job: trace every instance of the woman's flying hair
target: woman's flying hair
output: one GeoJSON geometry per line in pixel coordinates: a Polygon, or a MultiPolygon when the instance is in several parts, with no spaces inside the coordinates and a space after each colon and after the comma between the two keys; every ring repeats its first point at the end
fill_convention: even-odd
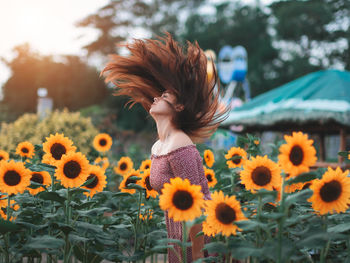
{"type": "Polygon", "coordinates": [[[217,81],[217,76],[214,65],[213,67],[214,73],[213,78],[209,80],[207,76],[207,58],[197,42],[193,44],[187,41],[187,47],[185,50],[173,39],[168,32],[165,37],[158,37],[154,40],[150,39],[143,40],[135,39],[133,43],[125,45],[130,52],[130,56],[124,56],[113,54],[110,61],[100,74],[106,75],[106,82],[112,82],[116,87],[116,91],[114,95],[125,95],[130,97],[129,103],[131,108],[135,103],[140,103],[148,113],[154,97],[159,97],[166,89],[177,97],[177,103],[184,105],[184,110],[176,113],[173,119],[173,123],[176,128],[180,129],[190,136],[192,140],[197,142],[208,138],[217,128],[227,115],[229,109],[226,107],[219,106],[219,90],[215,91],[215,85],[217,81]]]}

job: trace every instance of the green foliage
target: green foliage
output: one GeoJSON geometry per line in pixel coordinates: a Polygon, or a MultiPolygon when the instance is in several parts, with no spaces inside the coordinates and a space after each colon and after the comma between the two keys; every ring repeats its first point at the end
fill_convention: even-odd
{"type": "Polygon", "coordinates": [[[228,45],[235,46],[240,45],[246,48],[248,55],[248,78],[251,88],[252,96],[255,96],[269,89],[274,88],[277,83],[278,76],[271,74],[274,70],[274,62],[278,57],[278,50],[272,46],[272,38],[268,32],[268,15],[260,8],[239,3],[225,2],[216,6],[216,13],[212,15],[202,14],[197,12],[188,17],[186,22],[184,31],[181,36],[181,40],[197,41],[202,49],[213,49],[217,54],[224,45],[228,45]]]}
{"type": "Polygon", "coordinates": [[[158,35],[167,31],[174,34],[181,29],[181,22],[179,18],[179,12],[184,11],[193,11],[194,7],[198,7],[206,1],[200,0],[173,0],[171,1],[157,0],[152,1],[144,0],[114,1],[110,0],[106,5],[102,7],[96,12],[86,17],[77,23],[77,26],[84,27],[91,27],[101,32],[98,38],[84,47],[88,52],[89,55],[96,53],[106,55],[117,52],[115,44],[125,41],[131,36],[132,28],[137,28],[142,27],[142,29],[151,35],[158,35]]]}
{"type": "Polygon", "coordinates": [[[79,112],[70,112],[67,110],[60,111],[56,110],[42,120],[39,119],[38,115],[34,114],[25,114],[12,123],[2,123],[0,134],[0,148],[13,154],[19,142],[28,141],[34,144],[40,144],[45,141],[45,138],[51,134],[62,133],[73,141],[78,148],[78,150],[86,154],[90,152],[92,148],[92,139],[98,134],[98,130],[92,125],[90,118],[82,117],[79,112]]]}

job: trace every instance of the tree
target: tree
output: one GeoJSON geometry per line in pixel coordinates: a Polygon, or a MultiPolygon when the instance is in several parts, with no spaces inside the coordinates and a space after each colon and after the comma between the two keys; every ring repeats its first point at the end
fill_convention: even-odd
{"type": "Polygon", "coordinates": [[[274,26],[276,34],[275,41],[276,45],[280,47],[280,63],[278,72],[279,78],[285,81],[289,81],[313,71],[339,65],[345,69],[350,69],[350,28],[349,24],[350,20],[350,2],[339,0],[323,0],[293,1],[283,1],[275,2],[270,5],[271,12],[276,21],[274,26]]]}
{"type": "Polygon", "coordinates": [[[77,26],[84,27],[92,27],[100,32],[99,37],[94,41],[84,47],[90,55],[95,53],[105,55],[118,52],[115,44],[122,43],[130,38],[132,32],[139,30],[150,37],[162,34],[166,31],[176,36],[181,28],[181,22],[179,18],[179,14],[185,14],[186,10],[192,10],[206,1],[200,0],[127,0],[129,1],[118,0],[112,1],[101,8],[95,13],[88,16],[77,23],[77,26]]]}
{"type": "Polygon", "coordinates": [[[82,107],[101,102],[105,97],[107,93],[107,88],[95,68],[89,66],[76,56],[62,56],[58,58],[61,62],[56,62],[52,56],[42,56],[31,50],[29,45],[25,44],[14,48],[16,55],[12,61],[5,61],[12,72],[11,76],[3,87],[4,98],[2,104],[6,105],[10,111],[17,116],[26,112],[35,112],[37,103],[37,89],[41,87],[47,88],[49,97],[53,98],[54,108],[60,109],[65,107],[71,110],[76,110],[82,107]]]}
{"type": "Polygon", "coordinates": [[[268,15],[264,13],[259,6],[255,6],[243,5],[239,3],[234,4],[230,2],[226,2],[215,6],[216,12],[212,15],[205,15],[197,13],[192,14],[187,20],[185,24],[185,29],[182,35],[183,40],[187,39],[191,41],[197,40],[200,46],[204,49],[213,49],[217,54],[224,45],[228,45],[235,46],[240,45],[246,48],[248,55],[248,78],[251,87],[252,95],[255,96],[269,89],[274,88],[277,82],[277,76],[270,73],[274,71],[274,62],[278,57],[278,52],[272,45],[272,38],[268,32],[268,15]]]}

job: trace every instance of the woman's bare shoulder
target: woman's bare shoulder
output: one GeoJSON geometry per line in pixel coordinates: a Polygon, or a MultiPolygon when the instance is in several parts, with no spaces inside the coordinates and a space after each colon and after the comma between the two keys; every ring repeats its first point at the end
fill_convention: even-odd
{"type": "Polygon", "coordinates": [[[186,133],[182,132],[177,132],[172,138],[171,142],[169,146],[169,152],[185,146],[192,145],[194,144],[191,139],[186,133]]]}
{"type": "Polygon", "coordinates": [[[157,140],[153,145],[151,149],[151,154],[157,154],[159,148],[158,144],[159,146],[159,140],[157,140]]]}

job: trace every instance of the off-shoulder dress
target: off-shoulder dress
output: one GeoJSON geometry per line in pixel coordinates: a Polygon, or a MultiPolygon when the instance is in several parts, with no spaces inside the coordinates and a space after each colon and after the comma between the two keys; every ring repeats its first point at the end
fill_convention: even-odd
{"type": "MultiPolygon", "coordinates": [[[[170,182],[170,178],[179,177],[183,179],[188,179],[193,184],[200,185],[205,200],[211,199],[207,180],[204,174],[203,165],[203,161],[194,143],[186,146],[181,147],[163,155],[156,155],[152,154],[151,156],[150,185],[160,194],[164,184],[170,182]]],[[[168,213],[164,212],[165,216],[168,238],[182,240],[182,226],[181,222],[175,222],[168,217],[168,213]]],[[[168,248],[168,263],[176,263],[180,262],[172,250],[168,248]]],[[[187,247],[187,262],[192,262],[192,247],[187,247]]],[[[175,248],[181,256],[181,250],[179,246],[175,246],[175,248]]],[[[209,238],[205,236],[205,243],[209,243],[209,238]]]]}

